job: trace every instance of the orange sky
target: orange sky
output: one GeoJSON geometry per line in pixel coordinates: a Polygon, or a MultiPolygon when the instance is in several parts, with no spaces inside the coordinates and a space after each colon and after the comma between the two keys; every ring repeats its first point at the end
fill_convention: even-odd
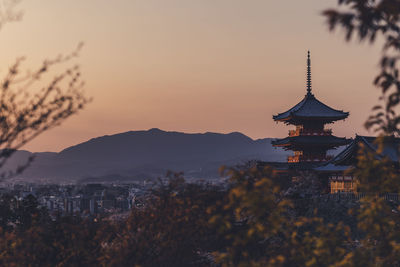
{"type": "Polygon", "coordinates": [[[327,7],[335,7],[336,1],[307,0],[303,1],[235,0],[70,0],[26,0],[19,6],[25,13],[23,21],[8,25],[0,31],[0,74],[3,74],[17,56],[28,56],[27,66],[34,66],[43,59],[73,50],[79,42],[83,41],[85,46],[78,61],[81,66],[86,85],[85,92],[95,100],[87,108],[67,121],[63,125],[44,134],[23,148],[33,151],[57,151],[97,136],[132,130],[142,130],[156,127],[161,129],[189,132],[226,132],[239,131],[253,138],[280,137],[287,135],[288,127],[273,122],[272,115],[286,110],[301,100],[305,93],[306,50],[311,49],[313,90],[318,99],[335,108],[351,112],[348,120],[334,124],[334,133],[340,136],[353,137],[355,133],[367,134],[362,125],[377,100],[378,92],[372,85],[373,78],[378,71],[379,47],[356,43],[345,43],[341,32],[329,33],[320,12],[327,7]]]}

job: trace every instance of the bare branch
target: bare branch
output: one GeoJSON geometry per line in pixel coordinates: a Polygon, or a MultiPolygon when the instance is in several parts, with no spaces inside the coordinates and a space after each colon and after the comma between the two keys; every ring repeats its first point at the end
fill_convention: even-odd
{"type": "MultiPolygon", "coordinates": [[[[20,68],[24,58],[17,59],[14,65],[11,66],[0,87],[0,168],[3,167],[9,157],[18,149],[45,131],[59,125],[66,119],[80,110],[91,100],[84,96],[82,89],[84,84],[81,78],[80,69],[78,65],[73,66],[58,74],[38,92],[32,94],[32,88],[38,87],[41,79],[53,66],[65,64],[79,55],[82,43],[72,53],[65,56],[59,56],[54,59],[46,60],[34,71],[24,75],[20,75],[20,68]]],[[[17,172],[23,170],[26,166],[22,166],[17,172]]],[[[8,173],[4,176],[11,176],[8,173]]],[[[31,159],[27,163],[29,166],[31,159]]]]}

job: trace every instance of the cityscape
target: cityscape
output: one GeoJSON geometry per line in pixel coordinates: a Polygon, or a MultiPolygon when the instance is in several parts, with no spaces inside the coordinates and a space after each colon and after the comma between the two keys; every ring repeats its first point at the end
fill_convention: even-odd
{"type": "Polygon", "coordinates": [[[95,217],[98,215],[125,214],[135,205],[140,205],[140,199],[152,186],[146,186],[142,184],[133,184],[125,185],[121,184],[115,185],[91,184],[81,185],[64,185],[18,184],[10,185],[0,189],[1,195],[5,194],[13,196],[16,200],[16,204],[29,196],[36,198],[41,207],[45,207],[53,218],[59,216],[70,216],[77,215],[85,217],[95,217]]]}
{"type": "Polygon", "coordinates": [[[141,266],[250,267],[400,266],[400,0],[258,1],[226,0],[114,0],[58,1],[0,0],[1,65],[0,70],[0,266],[66,266],[141,266]]]}

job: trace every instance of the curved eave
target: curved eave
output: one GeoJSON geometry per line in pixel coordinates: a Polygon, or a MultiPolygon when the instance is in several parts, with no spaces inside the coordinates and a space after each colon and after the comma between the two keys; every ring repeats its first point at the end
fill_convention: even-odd
{"type": "Polygon", "coordinates": [[[342,165],[336,165],[329,163],[325,164],[325,165],[314,168],[315,171],[327,173],[332,173],[343,172],[348,170],[353,167],[352,166],[342,165]]]}
{"type": "Polygon", "coordinates": [[[307,149],[305,148],[315,147],[324,150],[328,150],[335,149],[339,147],[345,145],[343,144],[333,144],[321,145],[311,146],[309,145],[305,146],[294,144],[290,144],[288,145],[274,145],[274,147],[280,147],[287,151],[289,150],[294,151],[304,151],[307,149]]]}
{"type": "Polygon", "coordinates": [[[258,166],[271,166],[275,172],[279,173],[290,172],[288,171],[307,170],[311,170],[320,165],[320,163],[316,162],[295,162],[291,163],[287,162],[263,162],[258,166]]]}
{"type": "Polygon", "coordinates": [[[281,117],[283,118],[279,118],[278,119],[279,115],[273,115],[273,120],[276,121],[285,122],[293,118],[293,116],[281,117]]]}
{"type": "Polygon", "coordinates": [[[272,116],[275,121],[287,122],[294,121],[296,118],[300,120],[308,120],[331,121],[341,120],[346,118],[349,116],[349,112],[345,112],[341,110],[334,109],[318,100],[312,93],[308,93],[300,102],[290,109],[285,112],[272,116]]]}
{"type": "Polygon", "coordinates": [[[294,137],[288,137],[271,141],[271,144],[276,147],[294,148],[295,147],[311,147],[309,146],[319,147],[332,148],[341,146],[349,144],[351,141],[351,139],[342,138],[333,136],[296,136],[294,137]]]}
{"type": "Polygon", "coordinates": [[[343,115],[337,116],[298,116],[294,114],[292,117],[292,119],[303,120],[331,120],[333,121],[346,119],[349,115],[349,112],[343,112],[343,115]]]}
{"type": "Polygon", "coordinates": [[[400,157],[398,148],[400,147],[400,139],[395,139],[391,142],[384,143],[384,147],[382,152],[377,153],[377,147],[374,143],[377,137],[360,136],[356,135],[355,139],[353,140],[351,144],[344,149],[344,150],[331,160],[332,163],[336,165],[348,165],[355,164],[359,149],[360,149],[360,143],[363,143],[364,147],[370,152],[375,153],[375,158],[379,160],[384,157],[388,157],[393,163],[398,163],[400,157]]]}
{"type": "Polygon", "coordinates": [[[277,144],[272,143],[273,146],[276,147],[286,147],[291,145],[291,143],[277,144]]]}
{"type": "Polygon", "coordinates": [[[331,162],[335,165],[347,165],[349,161],[351,161],[352,156],[357,153],[357,149],[358,145],[357,144],[358,139],[356,136],[356,140],[352,140],[352,142],[342,151],[332,159],[329,161],[331,162]]]}
{"type": "Polygon", "coordinates": [[[278,122],[283,122],[287,124],[293,124],[302,123],[306,121],[311,121],[327,123],[332,123],[332,122],[346,119],[349,115],[349,112],[345,112],[342,116],[338,116],[334,117],[330,116],[296,116],[294,113],[289,116],[281,118],[278,118],[278,116],[273,116],[273,119],[278,122]]]}

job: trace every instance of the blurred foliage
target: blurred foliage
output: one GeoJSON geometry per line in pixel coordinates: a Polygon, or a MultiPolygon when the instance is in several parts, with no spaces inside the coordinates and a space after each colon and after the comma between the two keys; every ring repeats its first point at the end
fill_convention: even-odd
{"type": "Polygon", "coordinates": [[[279,186],[279,179],[284,177],[274,176],[271,169],[267,167],[262,170],[255,168],[244,170],[229,169],[230,187],[227,192],[227,200],[224,206],[224,213],[216,212],[210,221],[222,234],[227,241],[227,245],[221,250],[214,252],[216,261],[224,266],[324,266],[332,264],[344,257],[349,240],[349,228],[341,223],[334,225],[330,223],[324,223],[323,219],[314,216],[310,217],[296,216],[295,206],[292,200],[285,197],[279,186]]]}
{"type": "Polygon", "coordinates": [[[170,175],[168,182],[160,182],[145,199],[144,204],[133,208],[128,218],[115,221],[103,218],[89,218],[83,219],[78,216],[58,218],[54,221],[48,217],[46,211],[39,208],[36,200],[31,195],[14,205],[15,200],[6,195],[2,196],[0,211],[5,211],[0,216],[3,220],[0,232],[0,266],[80,266],[84,265],[93,266],[210,266],[211,256],[208,252],[224,247],[225,242],[218,234],[215,228],[211,227],[208,222],[212,215],[207,208],[221,202],[225,195],[223,190],[219,187],[208,185],[186,184],[180,174],[170,175]],[[18,214],[25,214],[19,218],[18,214]]]}
{"type": "Polygon", "coordinates": [[[389,192],[398,193],[400,188],[399,163],[379,155],[388,139],[398,136],[400,132],[400,117],[398,113],[400,98],[399,62],[400,56],[400,0],[339,0],[338,3],[341,9],[332,9],[326,10],[322,13],[327,19],[330,29],[340,28],[345,31],[345,37],[347,41],[357,38],[361,41],[367,41],[373,44],[377,39],[382,40],[382,57],[380,61],[381,72],[375,78],[374,83],[381,91],[381,105],[377,105],[372,109],[373,113],[368,119],[365,125],[367,129],[371,129],[381,134],[376,143],[378,147],[377,153],[373,153],[365,147],[361,147],[360,152],[357,158],[358,164],[351,174],[358,179],[357,189],[361,192],[367,192],[366,196],[360,200],[360,208],[352,210],[352,214],[357,217],[357,229],[363,235],[356,248],[346,255],[343,265],[350,266],[400,266],[399,244],[400,240],[399,217],[399,204],[383,200],[382,195],[389,192]]]}
{"type": "Polygon", "coordinates": [[[379,166],[372,164],[368,154],[360,154],[360,159],[355,171],[360,177],[360,181],[370,181],[375,193],[368,194],[354,205],[336,200],[328,200],[316,195],[308,199],[287,194],[279,186],[281,176],[276,176],[270,168],[228,169],[225,174],[229,179],[224,187],[205,184],[187,184],[181,174],[172,174],[166,181],[162,181],[136,206],[132,209],[129,217],[116,220],[98,217],[81,218],[77,215],[51,219],[31,195],[19,202],[6,194],[0,198],[0,266],[215,266],[398,266],[400,242],[399,215],[399,203],[385,200],[378,192],[385,192],[389,186],[385,183],[380,184],[370,179],[367,167],[380,177],[385,177],[386,165],[379,171],[379,166]],[[348,216],[356,221],[356,226],[350,225],[348,216]]]}
{"type": "Polygon", "coordinates": [[[349,41],[356,38],[360,41],[365,41],[373,44],[377,40],[382,40],[382,57],[380,61],[381,70],[374,80],[374,84],[381,90],[382,95],[380,99],[382,103],[372,108],[373,114],[370,116],[365,124],[366,128],[388,135],[400,135],[400,117],[395,108],[399,106],[400,100],[400,88],[399,71],[398,67],[400,56],[400,0],[337,0],[340,8],[324,10],[323,14],[327,20],[330,30],[338,28],[344,29],[345,35],[345,39],[349,41]]]}
{"type": "Polygon", "coordinates": [[[398,170],[398,163],[389,158],[382,155],[385,144],[390,145],[394,144],[390,142],[393,137],[391,136],[380,136],[374,141],[377,148],[376,152],[370,149],[361,143],[360,146],[357,157],[357,164],[356,168],[349,170],[347,174],[357,177],[357,190],[360,192],[366,192],[378,194],[391,193],[396,193],[400,191],[400,176],[398,170]]]}
{"type": "Polygon", "coordinates": [[[161,182],[146,199],[143,207],[133,207],[130,217],[119,226],[117,236],[105,249],[104,263],[108,266],[133,266],[137,265],[144,266],[206,266],[210,265],[207,252],[211,249],[222,245],[214,228],[209,226],[208,221],[211,216],[207,210],[209,206],[220,202],[224,194],[220,187],[191,184],[186,184],[181,174],[173,174],[167,183],[161,182]]]}
{"type": "Polygon", "coordinates": [[[374,42],[376,38],[384,38],[384,55],[381,61],[381,71],[374,83],[382,89],[384,105],[375,107],[374,113],[366,123],[366,128],[372,128],[384,135],[377,140],[378,153],[373,153],[365,147],[360,150],[355,168],[350,173],[358,179],[358,190],[367,194],[355,203],[325,199],[316,192],[325,184],[312,174],[305,174],[294,184],[288,185],[288,177],[278,176],[271,169],[253,166],[225,170],[224,175],[228,180],[223,187],[205,184],[189,184],[184,181],[182,174],[170,174],[166,181],[161,181],[131,212],[129,217],[114,221],[107,218],[83,218],[76,216],[51,219],[45,210],[39,207],[35,197],[29,196],[21,201],[4,194],[0,199],[0,266],[7,266],[400,266],[400,210],[399,202],[385,200],[384,193],[399,192],[400,184],[398,164],[378,154],[389,135],[399,135],[400,118],[395,111],[400,101],[400,85],[397,67],[400,38],[399,29],[400,1],[392,0],[338,0],[339,5],[348,8],[343,11],[331,9],[324,12],[331,29],[341,27],[346,30],[346,39],[351,40],[356,33],[359,39],[374,42]]]}

